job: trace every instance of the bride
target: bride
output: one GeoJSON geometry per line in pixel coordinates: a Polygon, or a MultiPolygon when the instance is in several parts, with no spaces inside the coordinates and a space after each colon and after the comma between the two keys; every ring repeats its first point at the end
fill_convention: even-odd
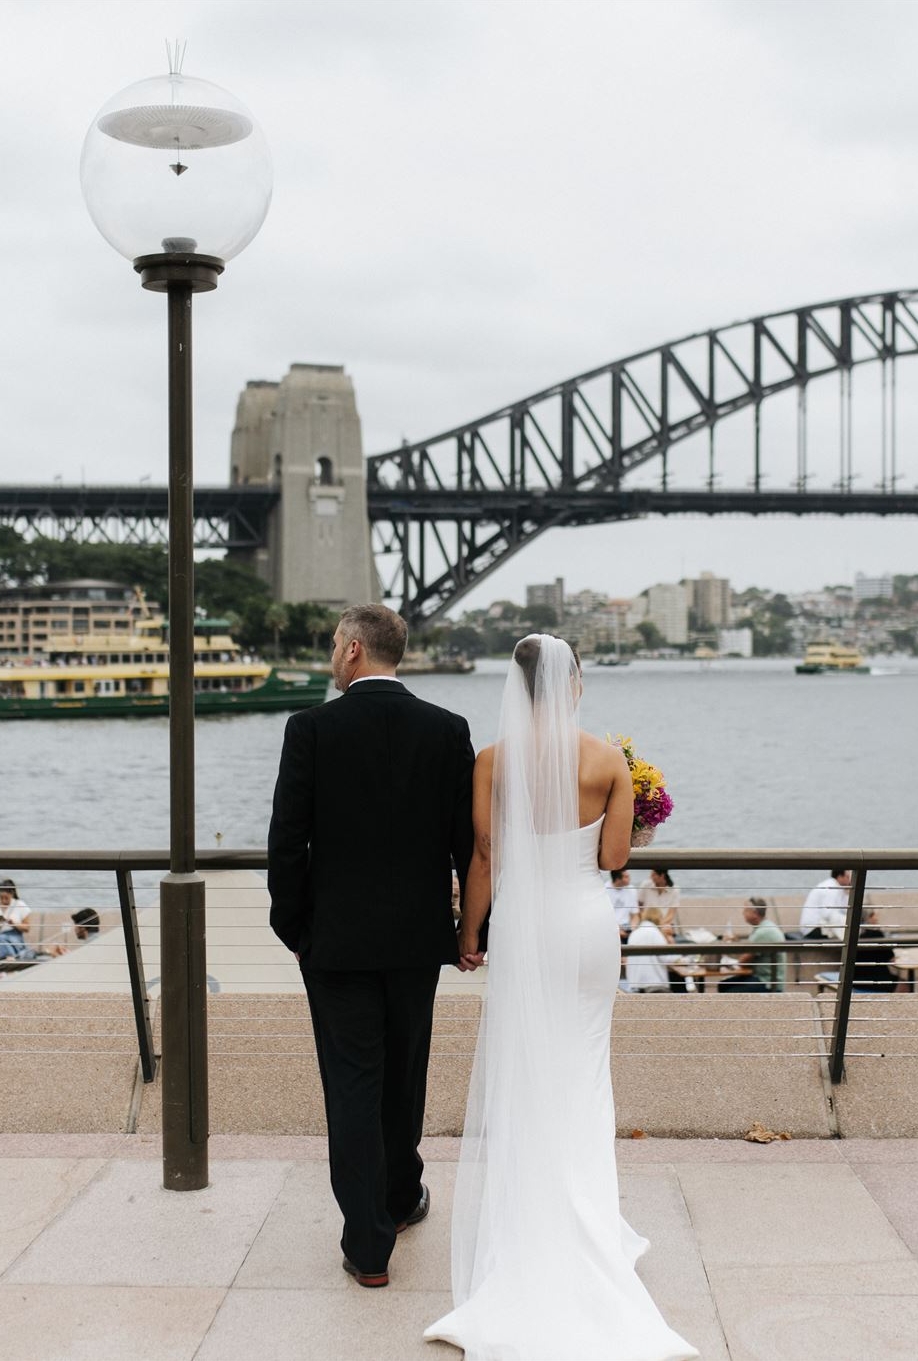
{"type": "Polygon", "coordinates": [[[479,932],[490,904],[489,981],[473,1070],[454,1203],[452,1239],[453,1310],[424,1333],[465,1349],[466,1361],[684,1361],[699,1354],[668,1327],[633,1269],[648,1244],[621,1219],[614,1149],[614,1114],[609,1065],[610,1019],[620,971],[620,937],[598,870],[620,868],[629,856],[633,792],[627,764],[620,750],[579,731],[576,717],[582,686],[578,663],[567,642],[537,633],[517,643],[505,688],[497,744],[480,752],[475,768],[473,805],[476,845],[460,927],[460,950],[467,968],[480,963],[479,932]]]}

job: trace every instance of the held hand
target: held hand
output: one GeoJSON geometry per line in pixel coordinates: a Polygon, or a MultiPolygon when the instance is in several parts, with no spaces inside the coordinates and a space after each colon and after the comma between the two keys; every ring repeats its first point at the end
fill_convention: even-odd
{"type": "Polygon", "coordinates": [[[475,952],[477,953],[461,955],[457,966],[460,971],[475,971],[484,961],[484,952],[475,952]]]}

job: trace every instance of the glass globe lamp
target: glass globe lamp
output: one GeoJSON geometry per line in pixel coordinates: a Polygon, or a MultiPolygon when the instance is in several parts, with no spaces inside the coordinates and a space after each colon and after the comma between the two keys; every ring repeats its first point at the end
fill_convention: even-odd
{"type": "Polygon", "coordinates": [[[234,95],[214,84],[176,71],[134,83],[113,96],[93,119],[84,141],[80,169],[82,191],[92,220],[105,239],[128,260],[160,255],[193,254],[225,262],[237,255],[256,235],[266,216],[272,193],[271,157],[265,138],[250,112],[234,95]]]}

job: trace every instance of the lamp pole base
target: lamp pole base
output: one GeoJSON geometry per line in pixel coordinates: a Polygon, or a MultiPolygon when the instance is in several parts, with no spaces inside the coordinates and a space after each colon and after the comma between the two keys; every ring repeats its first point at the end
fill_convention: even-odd
{"type": "Polygon", "coordinates": [[[180,1191],[202,1189],[208,1185],[208,1084],[206,988],[205,888],[203,877],[196,873],[169,874],[160,883],[160,902],[162,1051],[163,1181],[164,1189],[180,1191]]]}

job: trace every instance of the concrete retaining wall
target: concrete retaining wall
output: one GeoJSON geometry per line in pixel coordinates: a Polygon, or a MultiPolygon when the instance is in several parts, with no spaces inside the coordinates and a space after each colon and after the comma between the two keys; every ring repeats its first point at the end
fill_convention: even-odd
{"type": "MultiPolygon", "coordinates": [[[[918,1136],[918,996],[888,993],[853,1003],[846,1082],[831,1089],[825,1061],[834,1003],[803,994],[726,996],[621,995],[616,1003],[613,1066],[619,1135],[740,1138],[755,1120],[797,1138],[918,1136]]],[[[0,1132],[157,1132],[160,1124],[160,1085],[138,1083],[135,1033],[129,999],[117,994],[0,995],[0,1091],[0,1132]]],[[[323,1134],[324,1112],[308,1010],[303,997],[236,994],[209,997],[211,1128],[213,1133],[323,1134]]],[[[438,997],[429,1078],[426,1131],[430,1136],[460,1133],[481,1003],[478,996],[448,994],[438,997]]]]}

